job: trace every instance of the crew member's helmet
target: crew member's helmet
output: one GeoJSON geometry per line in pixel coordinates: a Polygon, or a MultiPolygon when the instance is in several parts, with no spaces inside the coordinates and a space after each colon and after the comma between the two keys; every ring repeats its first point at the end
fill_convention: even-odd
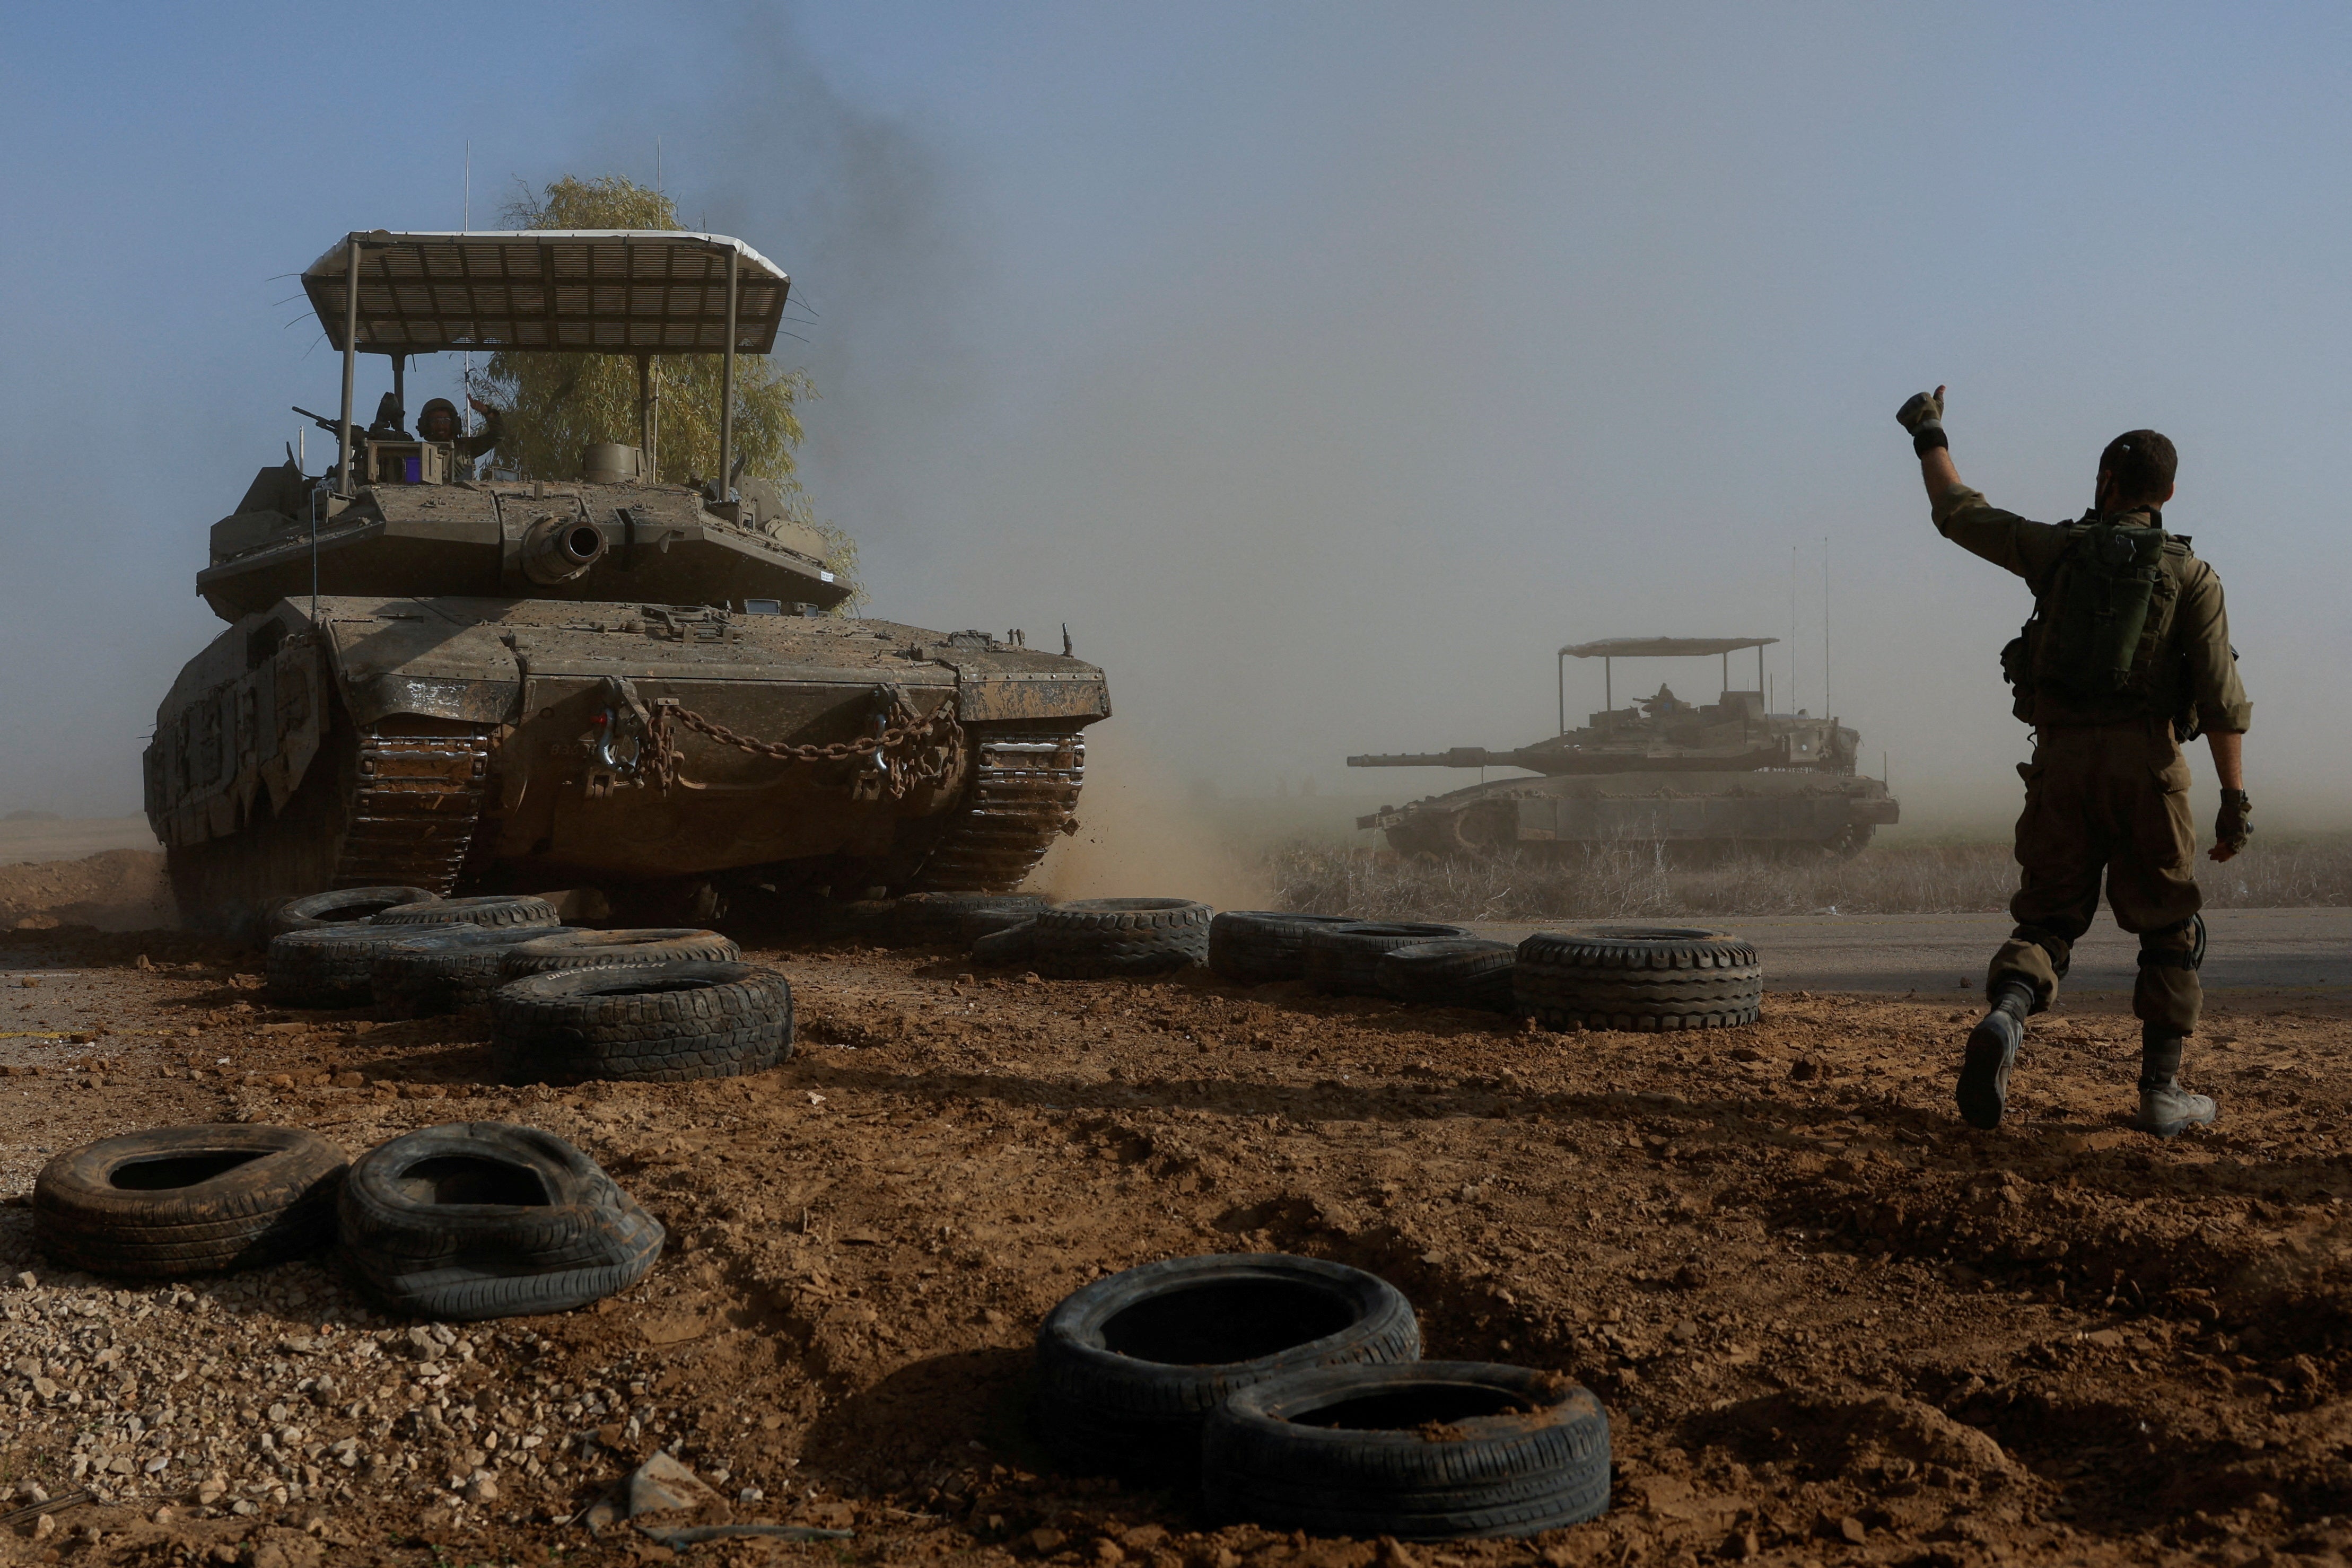
{"type": "Polygon", "coordinates": [[[446,441],[455,439],[460,433],[461,428],[455,404],[447,398],[436,397],[428,401],[418,413],[417,428],[420,438],[428,441],[446,441]]]}

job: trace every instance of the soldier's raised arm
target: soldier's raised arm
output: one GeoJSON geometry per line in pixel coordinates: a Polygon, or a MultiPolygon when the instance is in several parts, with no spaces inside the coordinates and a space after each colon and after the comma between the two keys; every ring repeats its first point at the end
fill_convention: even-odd
{"type": "Polygon", "coordinates": [[[1911,435],[1937,531],[1970,551],[2025,579],[2037,592],[2063,547],[2064,530],[2057,526],[2032,521],[1990,506],[1983,495],[1960,481],[1942,422],[1945,387],[1939,385],[1934,392],[1915,392],[1899,409],[1895,418],[1911,435]]]}

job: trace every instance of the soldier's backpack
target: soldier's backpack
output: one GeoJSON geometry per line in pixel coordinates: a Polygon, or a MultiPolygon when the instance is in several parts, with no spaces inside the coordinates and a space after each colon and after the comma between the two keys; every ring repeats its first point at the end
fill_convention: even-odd
{"type": "Polygon", "coordinates": [[[2002,670],[2015,695],[2017,716],[2035,723],[2035,698],[2052,693],[2079,710],[2107,711],[2119,717],[2170,706],[2174,693],[2158,691],[2158,656],[2168,640],[2180,582],[2178,564],[2167,570],[2166,557],[2188,558],[2189,541],[2157,528],[2088,520],[2065,525],[2071,536],[2039,594],[2032,618],[2001,653],[2002,670]]]}

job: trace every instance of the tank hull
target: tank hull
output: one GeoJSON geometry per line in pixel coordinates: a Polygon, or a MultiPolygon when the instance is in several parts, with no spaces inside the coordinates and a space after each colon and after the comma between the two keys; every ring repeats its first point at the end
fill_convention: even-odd
{"type": "Polygon", "coordinates": [[[241,617],[185,668],[161,708],[146,760],[147,811],[168,852],[184,918],[207,926],[246,927],[281,899],[331,887],[403,883],[437,891],[591,886],[624,892],[736,880],[795,883],[825,876],[898,888],[1011,888],[1072,823],[1084,768],[1084,727],[1109,714],[1102,673],[1093,665],[982,636],[822,616],[741,615],[709,607],[523,599],[345,596],[289,599],[241,617]]]}
{"type": "Polygon", "coordinates": [[[1540,853],[1579,844],[1650,842],[1713,850],[1775,847],[1853,852],[1867,842],[1875,827],[1898,821],[1900,809],[1881,780],[1844,774],[1791,769],[1714,772],[1668,770],[1503,779],[1469,787],[1359,819],[1359,826],[1382,830],[1391,847],[1407,854],[1485,855],[1517,851],[1540,853]]]}

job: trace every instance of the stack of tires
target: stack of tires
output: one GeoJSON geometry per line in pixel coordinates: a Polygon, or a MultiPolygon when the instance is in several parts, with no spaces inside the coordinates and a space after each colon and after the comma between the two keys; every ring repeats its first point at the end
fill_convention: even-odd
{"type": "Polygon", "coordinates": [[[270,996],[284,1006],[314,1007],[373,1002],[386,1011],[416,1017],[488,1004],[491,1017],[494,1067],[503,1082],[558,1083],[596,1079],[669,1082],[746,1074],[772,1067],[790,1055],[794,1031],[790,987],[781,972],[743,963],[738,945],[717,932],[687,927],[589,931],[559,925],[553,906],[538,898],[504,896],[442,900],[415,889],[369,889],[295,901],[280,915],[306,921],[272,939],[268,962],[270,996]]]}
{"type": "MultiPolygon", "coordinates": [[[[721,958],[605,965],[593,962],[524,975],[509,981],[491,997],[493,1066],[502,1082],[562,1083],[594,1079],[673,1082],[765,1071],[789,1057],[794,1038],[792,997],[786,977],[772,968],[721,958]]],[[[517,949],[520,963],[542,956],[517,949]]]]}
{"type": "Polygon", "coordinates": [[[558,926],[554,906],[539,897],[508,895],[445,899],[417,888],[375,887],[331,892],[291,901],[276,912],[266,965],[268,995],[278,1005],[299,1008],[354,1007],[379,1001],[399,1008],[446,1010],[488,962],[489,978],[495,980],[497,950],[558,926]],[[420,946],[432,951],[386,970],[387,993],[380,998],[375,990],[378,965],[396,949],[420,946]]]}
{"type": "Polygon", "coordinates": [[[1415,1540],[1528,1535],[1598,1517],[1607,1508],[1611,1452],[1607,1416],[1591,1393],[1557,1374],[1494,1364],[1421,1361],[1422,1339],[1410,1302],[1382,1279],[1335,1262],[1279,1254],[1207,1256],[1153,1263],[1093,1283],[1066,1300],[1046,1318],[1036,1337],[1040,1436],[1066,1469],[1111,1470],[1141,1483],[1198,1490],[1217,1520],[1326,1535],[1415,1540]]]}
{"type": "Polygon", "coordinates": [[[55,1263],[115,1278],[173,1279],[257,1267],[335,1246],[347,1268],[388,1311],[435,1319],[478,1319],[568,1310],[630,1287],[652,1269],[666,1239],[662,1227],[581,1151],[555,1134],[527,1126],[476,1122],[427,1128],[391,1140],[347,1165],[342,1150],[307,1130],[249,1124],[164,1127],[110,1138],[55,1155],[37,1176],[33,1201],[36,1249],[55,1263]]]}

